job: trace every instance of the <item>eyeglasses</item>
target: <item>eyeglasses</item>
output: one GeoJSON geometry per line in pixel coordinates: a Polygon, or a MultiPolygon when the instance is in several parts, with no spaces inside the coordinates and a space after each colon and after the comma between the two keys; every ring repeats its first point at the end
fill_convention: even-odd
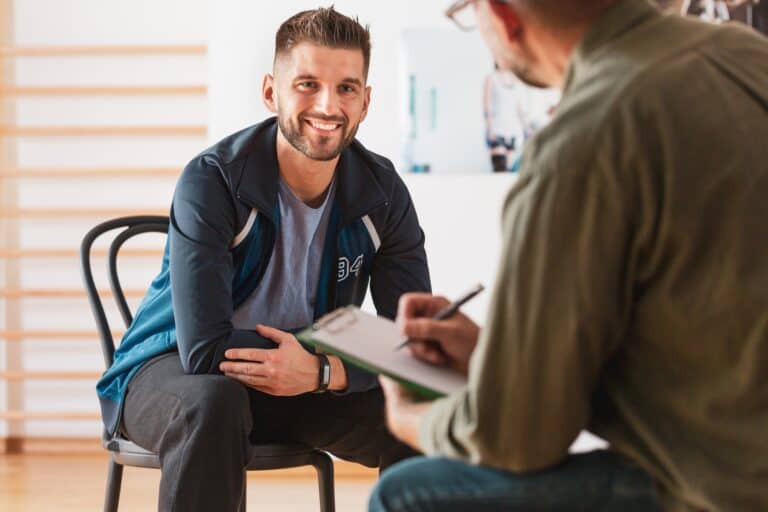
{"type": "Polygon", "coordinates": [[[475,0],[457,0],[445,11],[445,15],[457,25],[459,29],[466,31],[470,31],[476,28],[476,21],[473,9],[468,9],[475,0]]]}
{"type": "MultiPolygon", "coordinates": [[[[471,31],[477,28],[476,18],[474,13],[474,9],[467,8],[477,0],[457,0],[445,10],[445,15],[452,20],[462,31],[471,31]]],[[[496,3],[506,3],[506,0],[490,0],[496,3]]]]}

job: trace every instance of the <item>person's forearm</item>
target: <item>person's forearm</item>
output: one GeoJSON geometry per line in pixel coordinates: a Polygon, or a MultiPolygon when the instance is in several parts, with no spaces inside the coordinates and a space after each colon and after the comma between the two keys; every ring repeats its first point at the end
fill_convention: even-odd
{"type": "Polygon", "coordinates": [[[267,348],[264,343],[265,339],[253,331],[238,329],[233,329],[226,334],[216,339],[191,340],[179,334],[177,340],[183,367],[188,374],[220,374],[219,365],[226,360],[225,352],[230,349],[255,348],[267,348]]]}
{"type": "Polygon", "coordinates": [[[412,403],[402,406],[399,410],[396,418],[390,418],[390,429],[396,438],[418,451],[422,451],[419,442],[419,428],[422,417],[426,412],[430,406],[431,402],[425,403],[412,403]]]}
{"type": "Polygon", "coordinates": [[[345,368],[340,359],[336,356],[329,355],[328,358],[330,365],[330,380],[328,389],[332,391],[342,391],[346,389],[348,385],[347,377],[345,368]]]}

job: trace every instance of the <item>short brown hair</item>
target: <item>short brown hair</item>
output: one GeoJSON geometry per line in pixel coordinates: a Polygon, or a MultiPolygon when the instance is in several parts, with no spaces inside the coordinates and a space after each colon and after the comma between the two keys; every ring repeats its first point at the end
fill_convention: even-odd
{"type": "Polygon", "coordinates": [[[367,77],[369,67],[371,46],[369,29],[368,25],[362,27],[357,18],[351,18],[338,12],[332,7],[322,8],[300,12],[282,23],[277,32],[275,43],[275,58],[290,51],[298,44],[306,42],[331,48],[358,49],[362,51],[364,60],[364,76],[367,77]]]}

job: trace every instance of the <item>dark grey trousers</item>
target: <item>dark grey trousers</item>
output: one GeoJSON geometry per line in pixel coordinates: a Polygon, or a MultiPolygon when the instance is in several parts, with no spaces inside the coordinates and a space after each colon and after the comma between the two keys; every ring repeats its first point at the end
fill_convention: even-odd
{"type": "Polygon", "coordinates": [[[244,474],[251,443],[296,442],[328,451],[338,457],[373,467],[384,468],[415,453],[389,435],[385,425],[382,394],[379,389],[350,395],[309,394],[292,397],[276,397],[252,390],[232,379],[218,375],[185,375],[177,352],[162,355],[146,363],[130,382],[124,404],[121,427],[125,436],[144,448],[159,453],[162,467],[158,510],[163,511],[237,511],[241,498],[244,474]]]}

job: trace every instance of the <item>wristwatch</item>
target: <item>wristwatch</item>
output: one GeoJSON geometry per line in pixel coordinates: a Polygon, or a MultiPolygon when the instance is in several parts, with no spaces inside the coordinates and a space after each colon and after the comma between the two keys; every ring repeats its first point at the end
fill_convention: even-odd
{"type": "Polygon", "coordinates": [[[316,393],[321,393],[326,392],[330,383],[330,374],[331,368],[330,363],[328,357],[324,354],[318,353],[314,355],[318,356],[319,363],[318,386],[313,392],[316,393]]]}

